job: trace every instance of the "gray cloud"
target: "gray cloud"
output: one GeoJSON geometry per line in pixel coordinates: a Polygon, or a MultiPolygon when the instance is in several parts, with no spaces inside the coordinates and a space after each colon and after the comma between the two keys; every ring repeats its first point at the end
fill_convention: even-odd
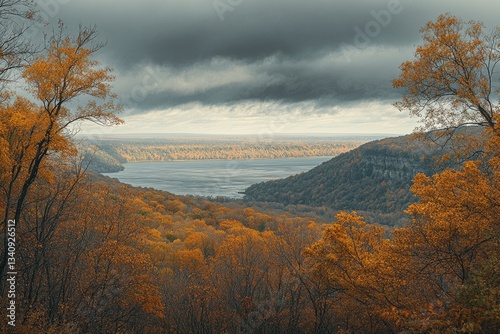
{"type": "MultiPolygon", "coordinates": [[[[102,32],[109,40],[108,52],[118,64],[125,66],[145,61],[172,66],[186,66],[215,57],[222,57],[254,61],[278,54],[294,58],[307,58],[312,54],[326,50],[337,50],[343,43],[352,44],[356,33],[353,28],[358,26],[364,29],[367,22],[374,19],[370,13],[371,9],[377,12],[387,9],[388,0],[337,1],[325,0],[294,1],[290,0],[240,0],[241,4],[223,14],[224,20],[220,21],[213,4],[218,2],[229,4],[231,0],[147,1],[136,4],[112,1],[105,7],[100,2],[93,6],[94,1],[78,2],[74,0],[60,10],[69,21],[94,22],[98,24],[102,32]]],[[[398,15],[408,17],[410,10],[419,12],[419,8],[412,8],[411,0],[400,0],[401,13],[391,17],[390,23],[377,38],[378,43],[399,44],[408,42],[408,36],[416,39],[419,22],[415,20],[407,21],[402,27],[398,22],[398,15]]]]}
{"type": "Polygon", "coordinates": [[[487,25],[494,26],[500,5],[495,0],[479,0],[474,2],[391,0],[199,0],[147,0],[133,3],[115,0],[99,1],[73,1],[60,6],[57,18],[62,18],[69,25],[75,25],[79,22],[97,24],[102,37],[109,41],[101,56],[104,63],[115,68],[117,73],[116,89],[128,108],[134,112],[165,109],[192,102],[208,105],[236,104],[240,101],[277,101],[281,103],[312,102],[318,106],[353,104],[357,101],[394,100],[399,96],[391,87],[391,80],[397,76],[399,64],[410,57],[415,46],[420,43],[418,29],[443,12],[451,12],[464,18],[483,20],[487,25]],[[214,6],[224,4],[218,12],[214,6]]]}

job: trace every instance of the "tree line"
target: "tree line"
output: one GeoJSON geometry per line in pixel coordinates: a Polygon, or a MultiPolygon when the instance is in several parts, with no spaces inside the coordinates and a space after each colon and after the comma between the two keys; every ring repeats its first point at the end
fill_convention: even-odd
{"type": "Polygon", "coordinates": [[[348,151],[360,145],[362,142],[358,140],[316,140],[318,141],[297,139],[284,141],[280,140],[274,140],[268,143],[256,143],[248,141],[242,141],[238,143],[238,138],[231,143],[215,141],[208,139],[202,143],[187,143],[179,140],[173,141],[165,139],[152,144],[148,141],[107,140],[93,141],[87,144],[83,143],[82,146],[88,153],[89,162],[97,155],[97,159],[105,155],[117,162],[171,161],[180,160],[200,160],[219,159],[228,160],[251,159],[265,159],[307,157],[335,156],[348,151]]]}

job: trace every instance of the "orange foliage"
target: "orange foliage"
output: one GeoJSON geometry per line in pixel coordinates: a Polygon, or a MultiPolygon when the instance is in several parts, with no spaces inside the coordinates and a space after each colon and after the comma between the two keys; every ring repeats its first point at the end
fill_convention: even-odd
{"type": "Polygon", "coordinates": [[[449,14],[439,15],[435,22],[430,22],[421,30],[425,44],[417,48],[415,55],[415,60],[406,62],[401,65],[401,76],[393,81],[394,88],[405,88],[405,94],[402,101],[395,104],[401,110],[408,110],[411,114],[419,117],[423,123],[423,129],[449,128],[467,124],[478,124],[494,127],[494,118],[498,111],[495,101],[491,99],[495,89],[492,81],[495,71],[495,67],[500,59],[498,44],[500,37],[500,28],[495,29],[492,34],[487,34],[482,23],[473,21],[466,22],[449,14]]]}

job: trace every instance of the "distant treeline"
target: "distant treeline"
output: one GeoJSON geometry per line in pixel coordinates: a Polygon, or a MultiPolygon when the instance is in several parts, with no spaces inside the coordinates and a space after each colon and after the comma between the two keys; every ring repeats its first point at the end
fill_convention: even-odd
{"type": "Polygon", "coordinates": [[[250,159],[273,158],[305,157],[326,156],[333,156],[345,152],[358,146],[360,143],[314,143],[294,142],[292,143],[252,144],[211,144],[211,143],[196,145],[160,145],[156,146],[128,145],[122,145],[116,148],[116,152],[120,154],[127,162],[146,161],[192,160],[217,159],[250,159]]]}
{"type": "Polygon", "coordinates": [[[132,139],[92,141],[83,143],[86,147],[84,157],[90,164],[90,168],[99,172],[115,172],[123,169],[122,163],[127,162],[195,160],[224,159],[228,160],[247,159],[267,159],[305,157],[336,156],[355,148],[365,142],[359,139],[352,140],[340,139],[311,138],[301,139],[283,139],[266,142],[252,141],[245,139],[232,138],[231,140],[214,139],[196,140],[174,138],[176,139],[132,139]]]}

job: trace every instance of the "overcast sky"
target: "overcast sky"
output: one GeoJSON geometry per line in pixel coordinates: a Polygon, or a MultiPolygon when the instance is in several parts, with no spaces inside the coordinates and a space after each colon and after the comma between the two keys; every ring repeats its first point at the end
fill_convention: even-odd
{"type": "Polygon", "coordinates": [[[439,14],[450,12],[463,18],[483,21],[489,28],[498,25],[500,2],[494,0],[459,1],[441,0],[174,0],[121,1],[117,0],[40,0],[40,10],[53,22],[61,19],[72,29],[80,24],[97,24],[100,37],[108,42],[98,55],[101,61],[115,70],[116,79],[114,86],[125,109],[122,115],[126,125],[111,129],[84,128],[88,132],[111,133],[133,133],[144,132],[167,133],[384,133],[403,134],[412,132],[417,120],[395,109],[391,104],[400,98],[400,92],[391,89],[391,82],[398,74],[398,67],[403,61],[411,59],[416,46],[421,44],[419,30],[427,21],[434,20],[439,14]]]}

